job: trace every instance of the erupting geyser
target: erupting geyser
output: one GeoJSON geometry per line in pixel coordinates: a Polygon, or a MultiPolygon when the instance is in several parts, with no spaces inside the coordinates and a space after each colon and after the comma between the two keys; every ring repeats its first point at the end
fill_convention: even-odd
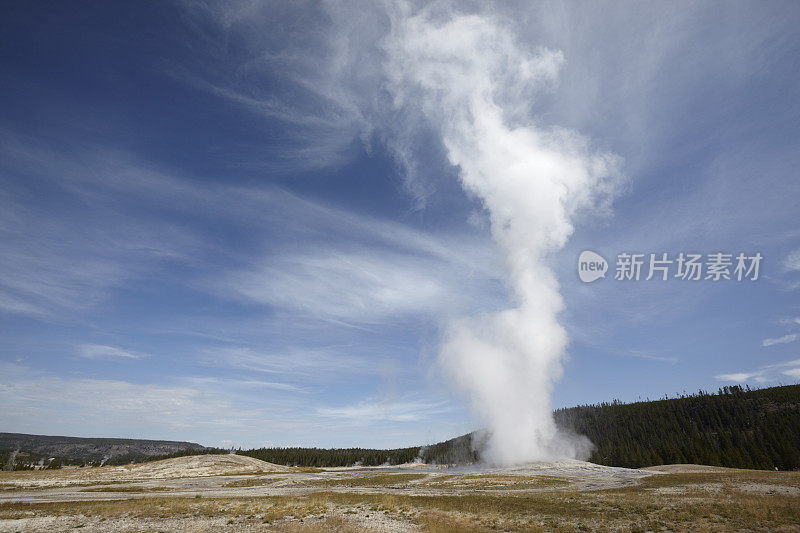
{"type": "Polygon", "coordinates": [[[489,434],[484,460],[498,465],[561,458],[586,458],[590,445],[586,439],[566,436],[558,431],[551,415],[550,392],[554,379],[559,378],[568,338],[557,317],[564,306],[556,278],[548,263],[549,256],[563,247],[573,231],[573,219],[579,210],[607,207],[614,189],[618,157],[593,151],[585,139],[572,131],[535,125],[528,114],[535,91],[555,84],[563,58],[560,52],[542,48],[530,52],[520,48],[497,20],[487,16],[440,13],[429,9],[413,14],[403,7],[392,19],[392,31],[383,44],[387,55],[386,73],[397,106],[422,115],[440,135],[450,162],[458,167],[463,189],[481,200],[490,217],[493,236],[505,257],[515,307],[497,313],[454,321],[449,327],[440,353],[440,361],[459,386],[470,395],[474,409],[484,418],[489,434]]]}

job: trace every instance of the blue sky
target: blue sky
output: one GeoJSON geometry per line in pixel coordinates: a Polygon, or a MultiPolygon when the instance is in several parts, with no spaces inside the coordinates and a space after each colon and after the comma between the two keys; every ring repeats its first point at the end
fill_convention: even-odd
{"type": "MultiPolygon", "coordinates": [[[[323,3],[11,2],[0,21],[0,397],[0,430],[14,432],[191,440],[211,445],[401,446],[441,441],[482,424],[437,362],[443,329],[450,320],[504,309],[511,300],[507,274],[480,198],[464,192],[437,127],[391,103],[384,58],[396,4],[323,3]]],[[[548,257],[566,307],[558,318],[570,338],[562,374],[551,392],[554,407],[611,400],[631,401],[743,382],[757,387],[800,380],[800,56],[800,10],[795,2],[679,3],[522,3],[433,5],[439,18],[468,13],[497,22],[519,50],[551,49],[564,56],[554,80],[530,96],[520,114],[533,124],[576,131],[617,160],[621,175],[609,210],[582,213],[567,244],[548,257]],[[618,253],[759,252],[764,256],[758,281],[600,281],[584,285],[577,277],[577,256],[589,248],[613,263],[618,253]]]]}

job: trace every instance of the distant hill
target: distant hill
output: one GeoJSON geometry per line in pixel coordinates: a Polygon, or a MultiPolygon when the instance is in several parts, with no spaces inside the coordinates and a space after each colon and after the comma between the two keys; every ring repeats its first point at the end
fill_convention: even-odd
{"type": "Polygon", "coordinates": [[[35,463],[43,459],[48,463],[51,457],[56,458],[59,464],[93,464],[103,462],[117,464],[143,460],[149,457],[166,455],[189,451],[200,451],[206,449],[202,445],[189,442],[154,440],[105,438],[85,438],[61,436],[51,436],[10,433],[0,433],[0,462],[4,468],[13,463],[35,463]]]}

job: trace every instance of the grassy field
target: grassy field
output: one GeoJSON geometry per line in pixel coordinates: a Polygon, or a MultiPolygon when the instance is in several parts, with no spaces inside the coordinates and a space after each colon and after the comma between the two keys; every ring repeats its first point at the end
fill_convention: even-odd
{"type": "Polygon", "coordinates": [[[304,473],[278,473],[250,478],[214,477],[148,481],[137,484],[36,490],[32,494],[65,497],[65,501],[10,501],[8,491],[0,506],[0,531],[65,531],[77,528],[94,531],[216,531],[225,529],[249,531],[668,531],[800,531],[800,473],[739,470],[725,470],[697,473],[659,473],[637,477],[613,487],[587,490],[581,479],[564,476],[516,475],[494,472],[453,474],[449,472],[382,472],[353,470],[304,473]],[[192,494],[175,488],[190,482],[199,488],[192,494]],[[76,501],[66,490],[78,490],[87,501],[76,501]]]}
{"type": "MultiPolygon", "coordinates": [[[[177,520],[194,529],[210,529],[221,520],[227,526],[237,526],[242,529],[269,529],[328,530],[333,519],[338,529],[360,531],[372,513],[426,531],[500,531],[579,531],[596,530],[647,531],[686,530],[730,531],[735,530],[800,531],[800,496],[787,494],[748,493],[706,475],[703,480],[677,475],[660,476],[659,483],[632,489],[580,492],[563,491],[509,496],[479,495],[414,496],[391,494],[356,494],[325,491],[302,496],[237,499],[175,498],[153,497],[112,501],[4,504],[0,509],[1,519],[66,518],[70,528],[80,527],[120,529],[116,524],[138,524],[154,530],[177,520]],[[680,490],[654,493],[652,489],[663,487],[680,490]]],[[[32,521],[32,527],[44,522],[32,521]]]]}

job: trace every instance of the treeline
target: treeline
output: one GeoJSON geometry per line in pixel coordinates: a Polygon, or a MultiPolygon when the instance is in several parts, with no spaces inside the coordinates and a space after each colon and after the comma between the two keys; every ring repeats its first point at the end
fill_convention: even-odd
{"type": "Polygon", "coordinates": [[[289,466],[324,467],[339,467],[359,465],[366,466],[395,465],[414,462],[420,462],[430,464],[460,464],[477,462],[479,459],[472,433],[432,445],[384,450],[355,448],[339,449],[302,448],[298,447],[282,448],[265,448],[235,452],[277,464],[289,466]]]}
{"type": "Polygon", "coordinates": [[[420,455],[421,461],[430,464],[466,464],[478,462],[480,459],[481,440],[476,433],[471,433],[439,443],[421,448],[420,455]]]}
{"type": "Polygon", "coordinates": [[[420,447],[385,450],[356,448],[340,449],[329,449],[293,447],[289,448],[264,448],[237,452],[237,453],[277,464],[291,466],[328,467],[337,467],[358,465],[369,466],[377,466],[386,464],[393,465],[416,461],[419,456],[420,447]]]}
{"type": "Polygon", "coordinates": [[[557,410],[554,415],[558,425],[588,437],[596,447],[589,461],[599,464],[634,468],[673,463],[692,463],[739,468],[794,470],[800,468],[800,384],[753,390],[736,386],[722,388],[715,395],[702,391],[692,395],[683,395],[677,398],[627,404],[612,402],[557,410]]]}

